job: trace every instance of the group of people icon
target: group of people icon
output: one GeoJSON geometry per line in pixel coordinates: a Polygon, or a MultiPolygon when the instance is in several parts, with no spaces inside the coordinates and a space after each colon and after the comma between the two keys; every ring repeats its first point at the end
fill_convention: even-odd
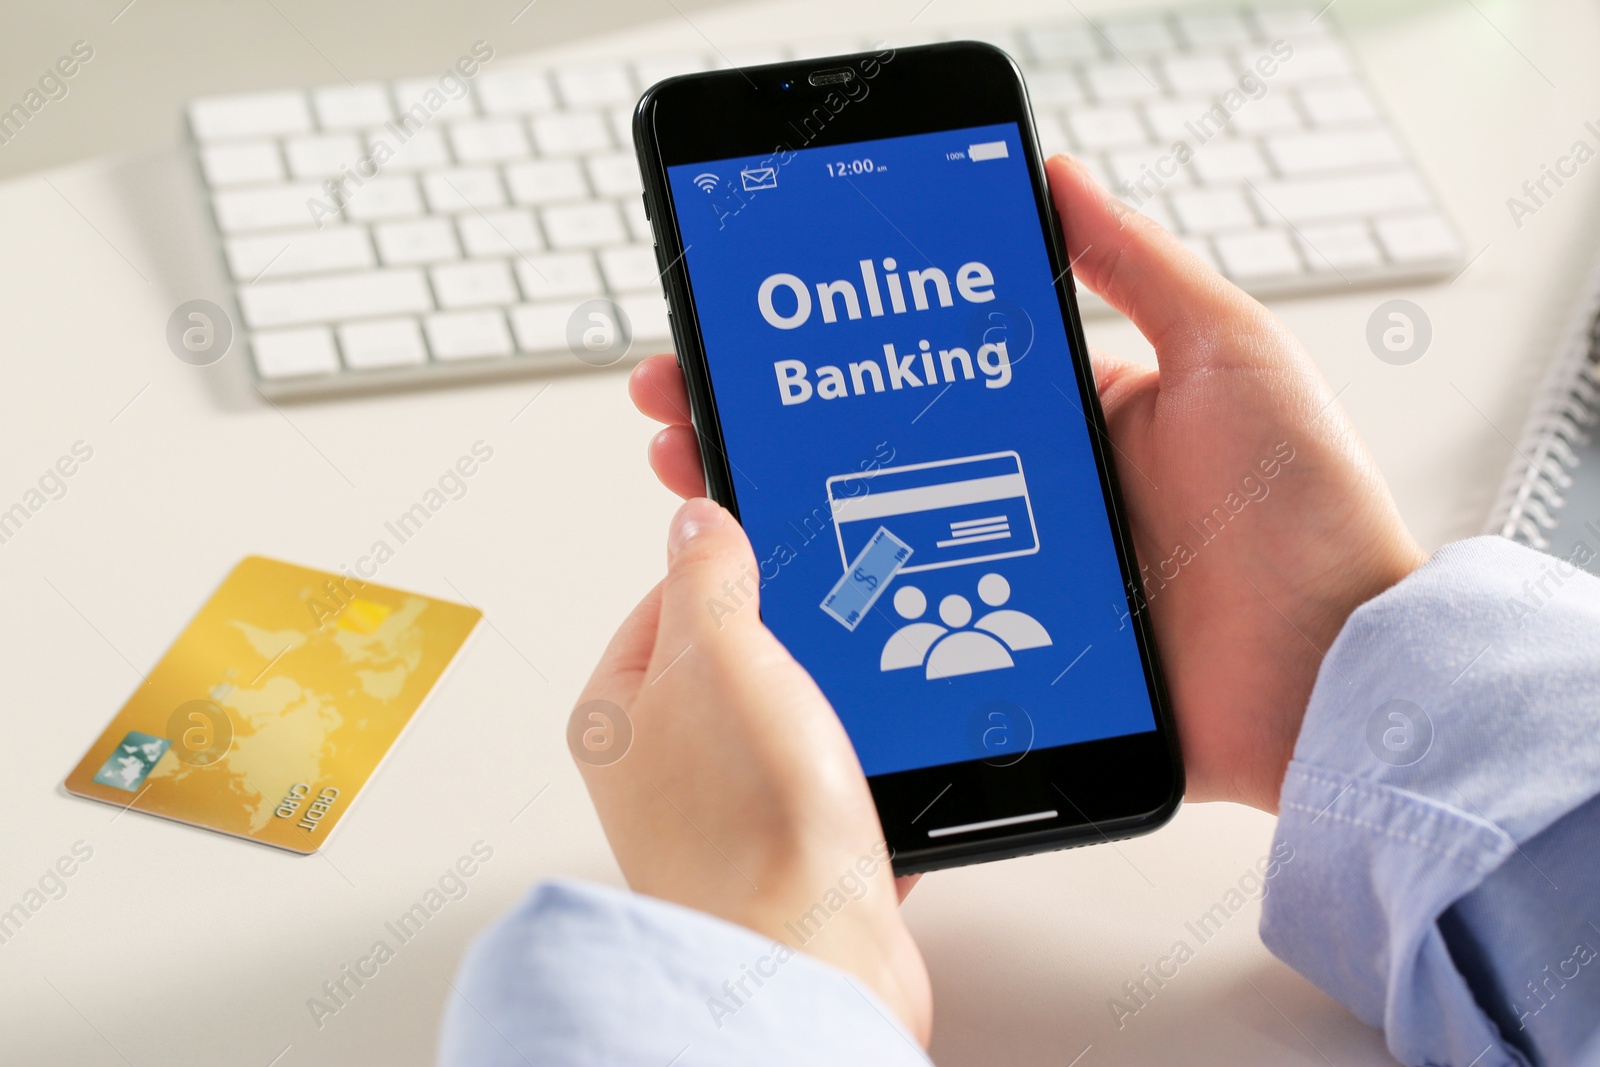
{"type": "Polygon", "coordinates": [[[992,609],[973,622],[974,607],[966,597],[956,594],[947,595],[938,604],[938,616],[943,624],[921,620],[928,608],[927,596],[915,586],[903,586],[894,593],[893,607],[908,623],[894,632],[886,643],[880,659],[881,672],[922,667],[927,678],[932,680],[1013,667],[1013,652],[1052,645],[1052,640],[1042,624],[1026,613],[1002,607],[1010,599],[1010,584],[1001,574],[988,573],[979,580],[976,591],[980,600],[992,609]]]}

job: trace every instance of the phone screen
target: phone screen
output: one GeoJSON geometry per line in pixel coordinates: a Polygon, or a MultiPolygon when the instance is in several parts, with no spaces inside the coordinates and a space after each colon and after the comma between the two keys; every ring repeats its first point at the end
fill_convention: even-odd
{"type": "Polygon", "coordinates": [[[1151,731],[1156,722],[1056,288],[1019,129],[1010,123],[668,167],[667,172],[740,518],[756,551],[757,571],[731,579],[705,607],[718,621],[750,607],[758,587],[763,620],[815,679],[839,713],[869,777],[1151,731]]]}

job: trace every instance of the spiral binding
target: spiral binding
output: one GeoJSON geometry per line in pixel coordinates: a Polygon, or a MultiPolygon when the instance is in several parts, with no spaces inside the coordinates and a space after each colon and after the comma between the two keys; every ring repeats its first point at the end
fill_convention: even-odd
{"type": "Polygon", "coordinates": [[[1586,290],[1587,298],[1580,308],[1563,348],[1563,354],[1553,367],[1524,431],[1523,440],[1500,494],[1488,531],[1542,550],[1551,546],[1546,532],[1555,527],[1579,462],[1578,450],[1589,444],[1591,431],[1600,420],[1600,270],[1596,271],[1586,290]]]}

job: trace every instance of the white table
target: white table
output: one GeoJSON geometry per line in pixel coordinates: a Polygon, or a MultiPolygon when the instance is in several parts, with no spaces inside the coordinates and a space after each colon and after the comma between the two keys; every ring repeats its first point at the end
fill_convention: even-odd
{"type": "MultiPolygon", "coordinates": [[[[246,389],[236,355],[209,369],[180,364],[164,346],[165,320],[180,301],[215,292],[214,254],[171,123],[132,154],[26,175],[0,185],[0,500],[7,506],[78,439],[95,455],[0,553],[8,774],[1,781],[0,910],[8,907],[79,840],[94,854],[0,951],[1,1062],[23,1064],[427,1064],[449,978],[468,939],[541,877],[564,875],[615,883],[619,878],[562,738],[569,706],[611,629],[663,569],[663,530],[674,503],[641,462],[650,426],[628,406],[620,372],[535,381],[271,409],[246,389]],[[331,568],[354,558],[478,439],[494,445],[494,461],[384,569],[384,582],[447,597],[457,588],[486,610],[489,623],[319,857],[304,858],[66,796],[58,783],[228,568],[250,552],[331,568]],[[319,1031],[305,1003],[479,839],[495,850],[469,887],[319,1031]]],[[[1333,10],[1479,256],[1458,281],[1399,290],[1432,317],[1433,350],[1411,367],[1380,363],[1363,341],[1368,314],[1393,292],[1367,290],[1276,306],[1310,349],[1373,450],[1411,526],[1428,548],[1480,530],[1533,390],[1595,245],[1600,165],[1590,165],[1518,229],[1504,201],[1587,130],[1600,89],[1600,12],[1579,0],[1523,5],[1342,2],[1333,10]]],[[[942,1064],[1389,1063],[1380,1037],[1267,954],[1254,931],[1260,906],[1247,906],[1120,1031],[1108,1006],[1267,850],[1273,820],[1249,809],[1190,807],[1164,832],[1133,842],[946,872],[926,879],[905,907],[931,967],[938,1001],[934,1054],[942,1064]]],[[[897,5],[791,3],[699,11],[614,37],[729,46],[780,30],[908,19],[921,1],[897,5]]],[[[231,84],[264,88],[320,75],[273,66],[270,49],[231,84]]],[[[1149,357],[1125,322],[1091,322],[1099,347],[1149,357]]],[[[426,55],[436,23],[389,25],[399,55],[426,55]]],[[[123,59],[115,73],[184,83],[184,69],[123,59]]],[[[115,92],[66,100],[103,124],[119,105],[115,92]]],[[[185,6],[148,3],[124,15],[180,26],[185,6]]],[[[962,6],[939,0],[921,19],[957,23],[962,6]]],[[[988,1],[965,10],[1050,10],[1050,4],[988,1]]]]}

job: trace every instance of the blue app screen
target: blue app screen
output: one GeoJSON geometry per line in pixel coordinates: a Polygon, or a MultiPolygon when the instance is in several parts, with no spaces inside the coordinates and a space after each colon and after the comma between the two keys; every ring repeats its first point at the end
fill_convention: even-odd
{"type": "Polygon", "coordinates": [[[815,678],[841,718],[869,776],[1154,730],[1155,722],[1025,158],[1016,125],[1003,124],[670,167],[668,175],[741,519],[755,550],[759,572],[732,581],[706,608],[718,618],[744,609],[756,587],[765,623],[815,678]]]}

